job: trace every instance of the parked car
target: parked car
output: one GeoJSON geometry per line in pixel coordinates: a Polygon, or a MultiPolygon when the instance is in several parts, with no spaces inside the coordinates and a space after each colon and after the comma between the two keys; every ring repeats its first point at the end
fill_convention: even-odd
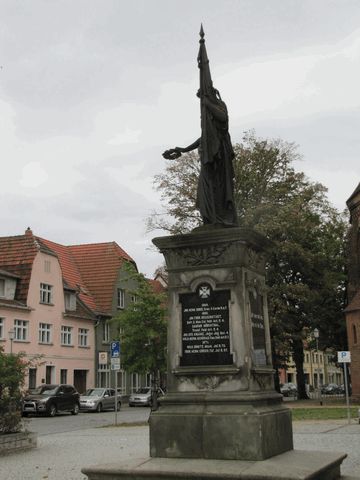
{"type": "Polygon", "coordinates": [[[80,395],[72,385],[44,384],[30,391],[32,392],[25,396],[22,405],[22,415],[25,417],[31,414],[44,414],[54,417],[59,412],[70,412],[75,415],[79,413],[80,405],[79,401],[80,395]]]}
{"type": "MultiPolygon", "coordinates": [[[[128,403],[130,407],[139,406],[151,406],[152,402],[152,395],[151,388],[147,387],[143,387],[145,388],[141,388],[134,393],[130,395],[128,403]]],[[[158,388],[156,392],[157,396],[159,396],[164,395],[164,391],[160,388],[158,388]]]]}
{"type": "MultiPolygon", "coordinates": [[[[84,394],[80,396],[80,411],[93,411],[100,412],[104,410],[111,409],[115,409],[115,390],[107,388],[93,388],[87,390],[84,394]]],[[[121,406],[121,399],[118,394],[117,401],[117,410],[120,410],[121,406]]]]}
{"type": "Polygon", "coordinates": [[[327,395],[343,394],[345,393],[343,388],[342,387],[342,386],[336,384],[330,383],[331,384],[324,385],[322,386],[321,391],[322,394],[327,395]]]}
{"type": "Polygon", "coordinates": [[[298,392],[297,391],[297,386],[293,383],[287,383],[280,385],[280,390],[281,394],[285,397],[289,397],[293,396],[296,397],[298,392]]]}

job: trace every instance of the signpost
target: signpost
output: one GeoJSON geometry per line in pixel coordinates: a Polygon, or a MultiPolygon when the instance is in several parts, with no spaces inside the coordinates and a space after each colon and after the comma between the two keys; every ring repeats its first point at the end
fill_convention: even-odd
{"type": "Polygon", "coordinates": [[[111,370],[115,370],[115,410],[114,408],[115,416],[115,425],[117,425],[117,418],[118,402],[117,381],[118,377],[117,373],[120,368],[120,342],[118,341],[112,341],[110,345],[111,363],[111,370]]]}
{"type": "Polygon", "coordinates": [[[350,420],[351,416],[350,414],[349,395],[348,385],[347,370],[347,363],[351,363],[351,355],[350,351],[339,351],[338,354],[338,363],[343,363],[344,372],[344,376],[345,392],[346,398],[347,412],[348,424],[350,424],[350,420]]]}

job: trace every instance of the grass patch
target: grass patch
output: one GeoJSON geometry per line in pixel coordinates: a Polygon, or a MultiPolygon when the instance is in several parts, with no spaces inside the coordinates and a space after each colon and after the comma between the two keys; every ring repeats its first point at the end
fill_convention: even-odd
{"type": "MultiPolygon", "coordinates": [[[[347,418],[347,407],[329,407],[331,408],[323,407],[318,407],[314,408],[308,407],[310,408],[292,408],[292,420],[322,420],[343,419],[347,418]]],[[[358,407],[350,407],[351,418],[358,418],[358,407]]]]}

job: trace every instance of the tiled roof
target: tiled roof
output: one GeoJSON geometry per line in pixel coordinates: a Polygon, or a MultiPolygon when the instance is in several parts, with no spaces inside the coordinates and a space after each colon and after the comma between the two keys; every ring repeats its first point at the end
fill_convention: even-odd
{"type": "Polygon", "coordinates": [[[161,294],[166,292],[166,290],[164,286],[162,285],[160,281],[151,279],[148,279],[148,280],[152,287],[154,292],[157,294],[161,294]]]}
{"type": "Polygon", "coordinates": [[[68,247],[80,272],[82,278],[85,284],[95,299],[98,311],[108,314],[112,313],[112,305],[114,286],[118,275],[119,269],[123,264],[125,260],[136,265],[132,258],[114,241],[109,243],[99,243],[93,244],[73,245],[68,247]]]}
{"type": "Polygon", "coordinates": [[[345,308],[345,312],[349,312],[353,311],[360,310],[360,289],[353,298],[349,305],[345,308]]]}
{"type": "Polygon", "coordinates": [[[34,236],[29,228],[25,233],[25,235],[2,237],[0,237],[0,266],[2,270],[19,277],[17,284],[16,292],[15,296],[16,300],[23,304],[26,304],[29,284],[34,259],[40,247],[36,242],[34,236]]]}
{"type": "Polygon", "coordinates": [[[86,285],[82,278],[78,268],[71,252],[70,247],[59,244],[46,239],[44,239],[37,237],[38,241],[47,246],[52,251],[56,253],[61,267],[64,283],[64,285],[78,292],[78,295],[81,301],[85,303],[86,306],[95,312],[98,310],[96,303],[93,297],[86,287],[86,285]]]}
{"type": "Polygon", "coordinates": [[[15,298],[19,302],[26,304],[27,296],[33,261],[38,251],[53,255],[58,258],[62,272],[64,286],[76,291],[78,296],[85,306],[94,312],[101,314],[111,315],[113,294],[119,270],[125,260],[136,265],[132,258],[115,242],[65,246],[34,235],[28,227],[24,235],[0,238],[0,268],[5,273],[19,276],[15,298]]]}

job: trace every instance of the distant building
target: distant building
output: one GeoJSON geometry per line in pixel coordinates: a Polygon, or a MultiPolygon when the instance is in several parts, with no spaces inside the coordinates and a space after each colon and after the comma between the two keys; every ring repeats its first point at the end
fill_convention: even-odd
{"type": "Polygon", "coordinates": [[[349,347],[351,354],[351,363],[350,367],[352,388],[352,398],[356,401],[360,401],[360,183],[347,201],[347,205],[350,213],[350,223],[348,261],[348,279],[347,294],[348,304],[345,310],[348,341],[349,347]]]}
{"type": "Polygon", "coordinates": [[[41,239],[33,235],[32,231],[28,228],[24,235],[4,237],[0,237],[0,342],[6,353],[24,351],[29,359],[41,354],[41,363],[29,370],[26,388],[32,388],[41,383],[73,383],[81,393],[89,385],[93,385],[95,377],[94,366],[95,347],[94,326],[96,319],[92,297],[82,292],[81,285],[77,286],[70,280],[72,271],[64,273],[61,258],[41,239]]]}
{"type": "MultiPolygon", "coordinates": [[[[36,368],[30,369],[26,387],[31,389],[42,382],[74,384],[80,393],[93,386],[114,386],[116,373],[118,387],[123,395],[128,395],[142,386],[150,386],[150,375],[127,374],[123,369],[111,371],[110,352],[110,342],[119,337],[118,327],[111,319],[136,299],[136,282],[129,278],[128,264],[137,271],[136,262],[115,242],[65,246],[37,236],[28,228],[24,235],[0,237],[0,345],[4,345],[5,353],[24,351],[29,358],[42,354],[42,361],[36,368]],[[14,332],[14,339],[10,340],[9,332],[14,332]]],[[[162,284],[156,280],[150,280],[155,291],[163,290],[162,284]]]]}

